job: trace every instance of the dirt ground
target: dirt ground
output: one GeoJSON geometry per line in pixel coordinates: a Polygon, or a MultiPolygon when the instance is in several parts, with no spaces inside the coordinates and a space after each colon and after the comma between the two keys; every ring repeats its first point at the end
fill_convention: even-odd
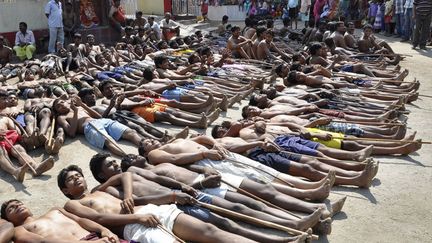
{"type": "MultiPolygon", "coordinates": [[[[372,187],[368,190],[348,187],[334,187],[329,199],[336,199],[348,195],[343,212],[334,218],[332,234],[326,237],[321,237],[320,242],[432,242],[432,235],[430,228],[432,221],[432,204],[430,198],[432,191],[432,164],[427,155],[432,153],[432,145],[425,145],[420,151],[409,156],[401,157],[380,157],[380,168],[372,187]]],[[[90,147],[82,136],[77,139],[68,139],[56,159],[54,168],[41,177],[33,178],[28,174],[23,184],[15,182],[14,178],[0,171],[0,202],[14,198],[24,201],[36,215],[42,214],[52,207],[61,206],[66,202],[66,198],[57,187],[56,176],[61,169],[71,164],[77,164],[82,168],[89,183],[89,187],[95,186],[96,182],[91,175],[88,165],[91,156],[97,152],[94,148],[90,147]]],[[[390,37],[389,41],[396,52],[413,55],[401,63],[402,67],[410,70],[410,74],[406,80],[410,81],[417,77],[421,82],[420,92],[423,96],[412,105],[407,106],[411,112],[408,116],[409,132],[417,131],[417,137],[427,141],[432,141],[432,132],[429,128],[432,111],[432,85],[430,81],[430,75],[432,63],[432,50],[426,51],[413,51],[408,44],[398,42],[390,37]]],[[[218,124],[225,119],[240,119],[240,108],[247,103],[243,101],[241,107],[238,103],[226,113],[222,114],[216,122],[218,124]]],[[[137,152],[136,148],[126,142],[120,145],[127,151],[133,153],[137,152]]],[[[41,161],[44,156],[41,150],[30,152],[37,161],[41,161]]],[[[170,127],[169,131],[176,131],[180,129],[170,127]]],[[[211,127],[205,131],[209,135],[211,127]]]]}

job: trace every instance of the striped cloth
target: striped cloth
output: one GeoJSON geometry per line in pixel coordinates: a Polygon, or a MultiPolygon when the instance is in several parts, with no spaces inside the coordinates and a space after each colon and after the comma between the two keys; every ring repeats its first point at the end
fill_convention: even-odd
{"type": "Polygon", "coordinates": [[[416,11],[415,13],[419,15],[427,15],[432,13],[432,0],[414,0],[415,11],[416,11]]]}
{"type": "Polygon", "coordinates": [[[395,14],[402,14],[404,10],[404,1],[402,0],[394,0],[395,14]]]}
{"type": "Polygon", "coordinates": [[[378,10],[376,15],[374,25],[374,29],[379,30],[381,29],[382,25],[382,21],[383,17],[384,17],[382,13],[384,13],[380,10],[384,7],[385,9],[385,6],[383,4],[378,6],[378,10]]]}

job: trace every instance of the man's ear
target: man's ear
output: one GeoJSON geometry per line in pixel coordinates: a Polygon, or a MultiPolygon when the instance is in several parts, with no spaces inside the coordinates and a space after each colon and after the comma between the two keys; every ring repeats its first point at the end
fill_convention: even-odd
{"type": "Polygon", "coordinates": [[[99,178],[105,179],[105,175],[101,172],[99,172],[98,175],[99,178]]]}
{"type": "Polygon", "coordinates": [[[61,192],[62,191],[64,195],[69,195],[69,190],[66,188],[61,188],[61,192]]]}

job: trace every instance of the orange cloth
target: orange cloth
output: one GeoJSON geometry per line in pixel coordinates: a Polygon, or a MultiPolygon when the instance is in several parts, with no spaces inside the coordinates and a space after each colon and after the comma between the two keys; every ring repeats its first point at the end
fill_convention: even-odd
{"type": "Polygon", "coordinates": [[[155,112],[165,112],[167,105],[162,104],[158,103],[154,103],[152,106],[136,107],[132,109],[132,113],[133,112],[145,119],[147,121],[152,123],[155,122],[155,112]]]}

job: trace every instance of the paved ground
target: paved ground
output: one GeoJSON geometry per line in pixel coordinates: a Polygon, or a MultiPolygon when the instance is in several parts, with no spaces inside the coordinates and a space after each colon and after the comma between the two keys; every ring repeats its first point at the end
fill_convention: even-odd
{"type": "MultiPolygon", "coordinates": [[[[321,237],[321,242],[432,242],[432,234],[429,229],[432,222],[432,205],[430,198],[432,191],[432,163],[427,156],[432,153],[432,145],[426,145],[418,152],[406,157],[390,157],[380,158],[380,170],[370,190],[345,187],[338,187],[333,189],[329,199],[337,199],[344,195],[348,196],[343,212],[334,218],[332,234],[327,237],[321,237]]],[[[83,136],[75,140],[67,140],[58,157],[54,168],[45,175],[38,178],[32,178],[28,175],[23,184],[15,182],[12,177],[0,171],[0,202],[13,198],[19,199],[28,204],[35,215],[40,215],[50,208],[56,206],[61,206],[67,201],[57,187],[56,176],[59,170],[70,164],[76,164],[82,167],[91,188],[97,184],[92,177],[88,167],[89,158],[98,151],[89,147],[83,136]]],[[[389,39],[393,48],[400,53],[413,55],[401,63],[402,67],[410,69],[410,74],[406,80],[411,80],[415,77],[422,82],[420,92],[423,96],[413,105],[407,107],[411,111],[408,122],[410,131],[418,130],[417,137],[428,141],[432,140],[432,132],[428,127],[432,118],[432,108],[428,105],[432,104],[432,85],[429,80],[432,63],[432,50],[426,51],[413,51],[408,44],[396,42],[389,39]]],[[[237,119],[241,116],[238,104],[216,121],[218,123],[224,119],[237,119]]],[[[122,142],[122,147],[129,152],[137,152],[135,148],[129,144],[122,142]]],[[[37,161],[42,160],[43,154],[38,150],[31,153],[37,161]]],[[[209,133],[211,127],[205,132],[209,133]]],[[[180,129],[169,129],[173,131],[180,129]]]]}

